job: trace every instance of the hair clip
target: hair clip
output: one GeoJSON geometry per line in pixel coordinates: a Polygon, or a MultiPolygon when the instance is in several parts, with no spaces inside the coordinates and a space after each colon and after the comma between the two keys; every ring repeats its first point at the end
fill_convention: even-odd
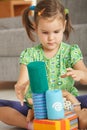
{"type": "Polygon", "coordinates": [[[65,8],[64,10],[65,14],[69,14],[69,9],[65,8]]]}
{"type": "Polygon", "coordinates": [[[38,11],[38,16],[39,16],[44,12],[45,8],[44,8],[40,11],[38,11]]]}
{"type": "Polygon", "coordinates": [[[31,10],[35,10],[35,7],[37,7],[33,5],[28,8],[31,10]]]}

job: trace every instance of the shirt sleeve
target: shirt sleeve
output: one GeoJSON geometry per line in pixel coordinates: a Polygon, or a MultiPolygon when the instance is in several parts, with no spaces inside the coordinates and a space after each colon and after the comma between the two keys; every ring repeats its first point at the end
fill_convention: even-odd
{"type": "Polygon", "coordinates": [[[22,64],[28,65],[27,64],[29,63],[30,59],[30,48],[26,49],[23,51],[22,52],[20,55],[19,63],[22,64]]]}
{"type": "Polygon", "coordinates": [[[78,45],[77,44],[73,44],[72,46],[71,44],[71,62],[72,66],[76,64],[78,61],[83,59],[83,56],[81,51],[78,45]]]}

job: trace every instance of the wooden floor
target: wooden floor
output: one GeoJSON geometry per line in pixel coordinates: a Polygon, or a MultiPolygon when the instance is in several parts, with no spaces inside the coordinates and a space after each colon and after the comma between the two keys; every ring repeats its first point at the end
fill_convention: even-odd
{"type": "Polygon", "coordinates": [[[0,123],[0,130],[24,130],[26,129],[19,128],[12,126],[7,125],[1,122],[0,123]]]}
{"type": "Polygon", "coordinates": [[[0,81],[0,89],[13,89],[15,84],[16,84],[16,81],[0,81]]]}

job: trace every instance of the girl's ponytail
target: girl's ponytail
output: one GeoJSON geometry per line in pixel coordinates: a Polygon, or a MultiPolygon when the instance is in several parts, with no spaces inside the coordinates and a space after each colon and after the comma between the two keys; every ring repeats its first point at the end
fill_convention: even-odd
{"type": "Polygon", "coordinates": [[[66,21],[66,25],[64,33],[67,41],[68,37],[69,38],[70,33],[73,29],[72,25],[71,24],[70,18],[69,17],[69,13],[66,13],[65,16],[66,21]]]}
{"type": "MultiPolygon", "coordinates": [[[[34,27],[34,23],[31,19],[29,15],[31,12],[30,8],[29,7],[25,9],[22,16],[22,21],[27,33],[29,37],[32,41],[36,41],[34,39],[34,35],[33,37],[35,29],[34,27]]],[[[31,17],[32,17],[32,16],[31,15],[31,17]]]]}

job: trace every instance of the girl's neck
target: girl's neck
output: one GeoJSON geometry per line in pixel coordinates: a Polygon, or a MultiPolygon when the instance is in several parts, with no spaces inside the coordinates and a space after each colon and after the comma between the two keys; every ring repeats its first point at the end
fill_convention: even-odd
{"type": "Polygon", "coordinates": [[[49,59],[54,57],[57,53],[59,49],[60,46],[54,50],[49,50],[45,48],[43,48],[44,54],[46,57],[47,58],[49,59]]]}

